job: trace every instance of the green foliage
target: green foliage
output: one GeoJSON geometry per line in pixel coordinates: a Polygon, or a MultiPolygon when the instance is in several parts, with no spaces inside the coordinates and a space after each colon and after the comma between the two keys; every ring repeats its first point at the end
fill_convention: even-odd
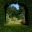
{"type": "MultiPolygon", "coordinates": [[[[2,2],[3,4],[4,0],[0,0],[0,5],[1,3],[0,10],[0,21],[1,25],[0,23],[1,26],[2,25],[1,27],[0,25],[0,31],[1,32],[32,32],[32,26],[28,25],[30,26],[22,25],[24,26],[18,26],[12,27],[14,26],[8,27],[4,27],[3,28],[3,24],[5,21],[5,13],[3,12],[5,12],[2,7],[2,2]]],[[[19,0],[20,2],[24,2],[24,0],[19,0]]],[[[30,18],[31,20],[32,16],[30,16],[30,18]]],[[[31,10],[30,9],[30,11],[31,11],[31,10]]]]}

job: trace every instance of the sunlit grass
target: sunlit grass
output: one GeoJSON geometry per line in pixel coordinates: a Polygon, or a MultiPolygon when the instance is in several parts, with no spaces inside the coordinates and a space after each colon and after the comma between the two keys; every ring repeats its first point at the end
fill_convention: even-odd
{"type": "Polygon", "coordinates": [[[11,26],[19,25],[23,25],[21,24],[22,20],[23,19],[19,19],[15,17],[11,18],[10,19],[8,14],[6,17],[6,24],[5,22],[4,26],[10,26],[13,25],[11,26]]]}

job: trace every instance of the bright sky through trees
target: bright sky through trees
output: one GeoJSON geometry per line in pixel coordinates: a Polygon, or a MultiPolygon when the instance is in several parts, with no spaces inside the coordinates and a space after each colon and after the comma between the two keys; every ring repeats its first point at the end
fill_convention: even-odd
{"type": "Polygon", "coordinates": [[[19,5],[17,4],[12,4],[8,7],[15,7],[18,11],[19,9],[19,5]]]}

